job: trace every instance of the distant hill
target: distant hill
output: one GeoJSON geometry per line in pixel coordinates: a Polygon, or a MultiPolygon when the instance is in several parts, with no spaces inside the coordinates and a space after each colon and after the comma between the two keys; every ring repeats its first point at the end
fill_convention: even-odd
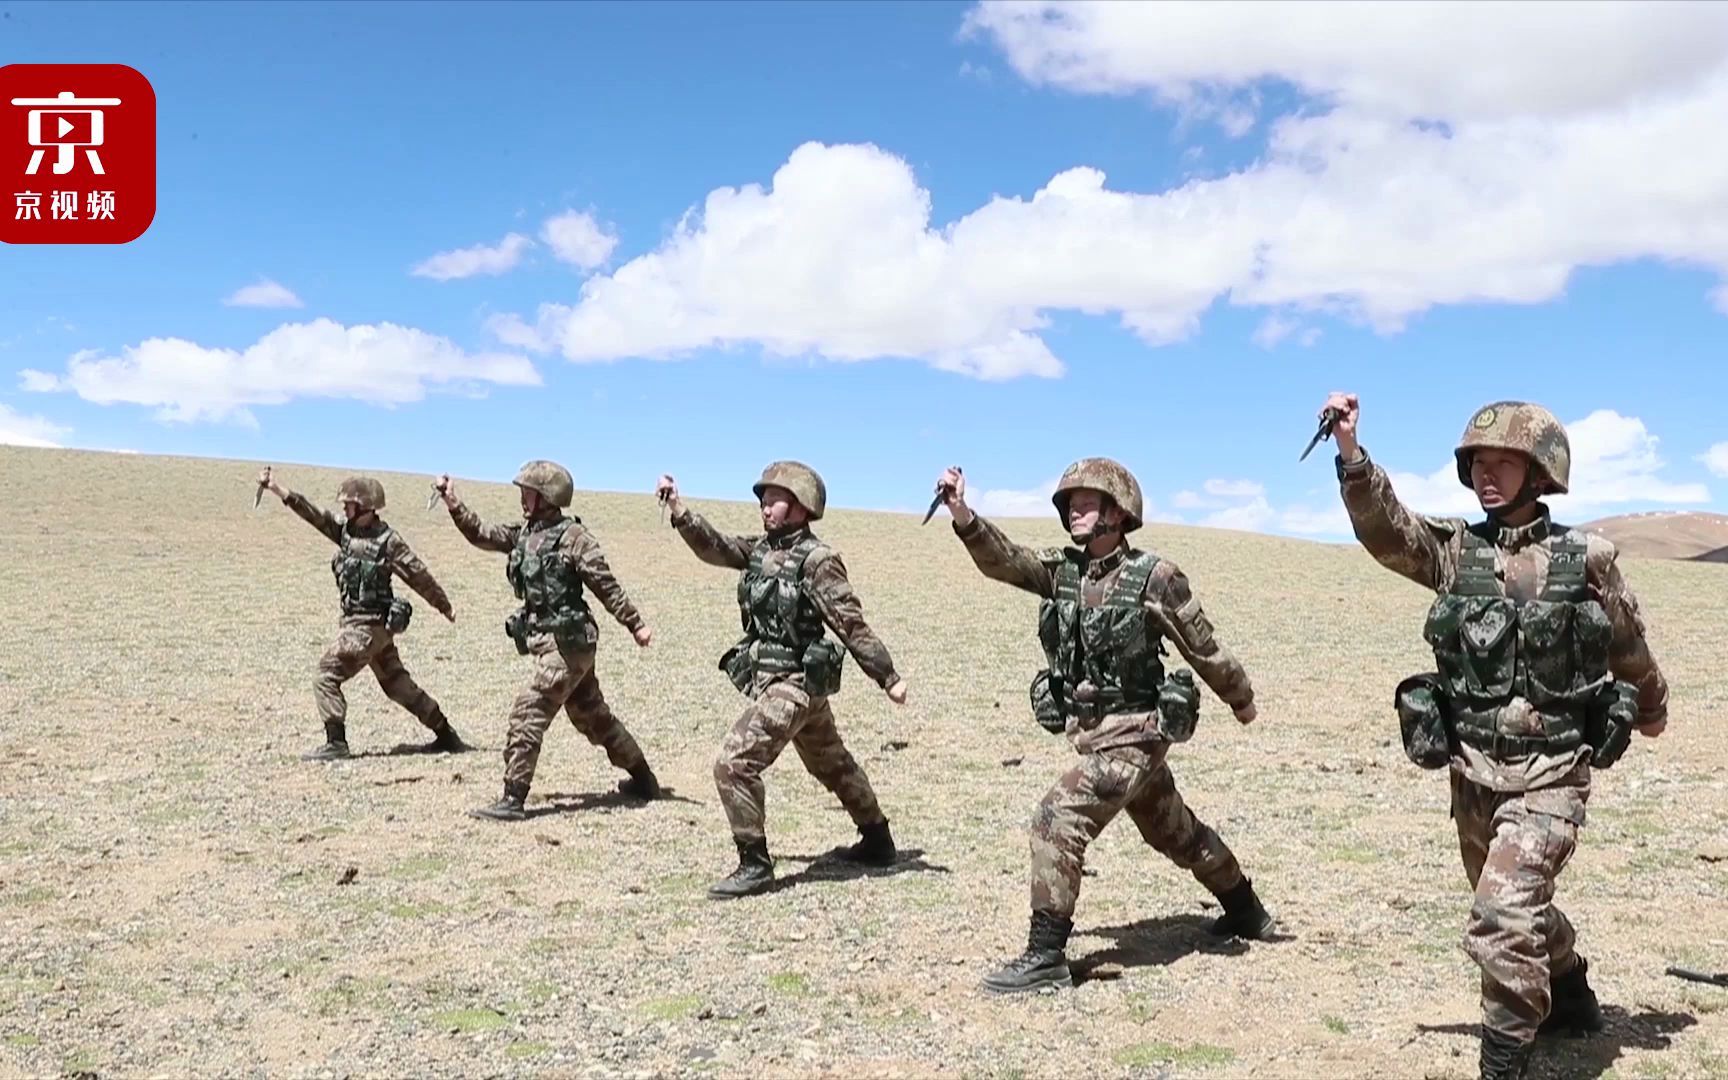
{"type": "Polygon", "coordinates": [[[1728,562],[1728,515],[1702,512],[1655,512],[1607,517],[1586,523],[1582,527],[1612,540],[1623,553],[1636,557],[1712,562],[1728,562]]]}

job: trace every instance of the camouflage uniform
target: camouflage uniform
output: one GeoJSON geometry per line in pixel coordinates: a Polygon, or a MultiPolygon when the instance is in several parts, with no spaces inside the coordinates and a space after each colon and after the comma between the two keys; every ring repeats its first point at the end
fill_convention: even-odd
{"type": "Polygon", "coordinates": [[[1135,609],[1125,617],[1146,627],[1149,695],[1088,705],[1075,693],[1058,709],[1067,737],[1081,758],[1041,800],[1030,826],[1032,934],[1027,954],[985,982],[988,990],[1007,991],[1071,984],[1063,952],[1080,888],[1085,850],[1119,812],[1126,811],[1148,845],[1185,870],[1225,904],[1226,915],[1214,929],[1258,938],[1270,929],[1270,922],[1227,844],[1185,805],[1166,760],[1171,739],[1161,720],[1157,684],[1163,681],[1160,638],[1171,641],[1212,690],[1234,711],[1248,708],[1255,700],[1249,677],[1239,661],[1218,639],[1184,573],[1171,561],[1130,546],[1125,535],[1140,526],[1141,503],[1138,485],[1124,467],[1106,459],[1086,459],[1069,468],[1054,498],[1065,522],[1068,493],[1083,487],[1106,492],[1128,515],[1119,546],[1103,557],[1091,557],[1084,546],[1036,551],[1017,544],[980,515],[954,529],[983,575],[1045,598],[1040,633],[1051,650],[1050,627],[1064,574],[1075,586],[1079,608],[1095,611],[1111,599],[1135,609]]]}
{"type": "MultiPolygon", "coordinates": [[[[807,523],[769,535],[741,536],[724,534],[696,512],[682,508],[670,522],[702,562],[741,572],[740,601],[746,636],[721,662],[751,701],[726,736],[714,765],[716,786],[740,855],[740,870],[710,891],[721,898],[761,891],[773,878],[766,845],[764,772],[790,744],[810,774],[837,797],[864,838],[858,845],[837,851],[841,857],[879,865],[892,862],[895,852],[887,823],[868,778],[841,740],[828,699],[838,679],[840,655],[832,651],[832,681],[813,689],[807,676],[806,656],[832,646],[823,636],[823,626],[831,627],[867,677],[886,690],[900,680],[888,651],[867,623],[840,554],[815,537],[807,523]],[[750,599],[782,595],[800,629],[769,627],[750,599]]],[[[812,469],[794,462],[777,462],[769,466],[754,489],[759,497],[767,484],[789,487],[812,520],[819,520],[825,507],[825,487],[812,469]]]]}
{"type": "MultiPolygon", "coordinates": [[[[362,530],[290,490],[283,496],[283,504],[339,547],[332,561],[344,603],[338,636],[321,658],[314,690],[317,710],[326,732],[326,745],[306,756],[312,760],[348,757],[345,726],[347,706],[341,685],[369,666],[385,696],[411,713],[437,737],[423,749],[455,750],[466,749],[433,698],[417,685],[403,664],[395,644],[395,633],[386,625],[393,596],[388,588],[389,575],[398,576],[447,618],[454,613],[445,592],[400,534],[380,520],[362,530]],[[344,586],[343,565],[351,553],[350,567],[357,570],[360,562],[375,564],[379,580],[371,589],[379,595],[357,596],[352,585],[344,586]]],[[[348,478],[339,488],[339,498],[353,501],[374,513],[386,505],[382,485],[367,477],[348,478]]]]}
{"type": "MultiPolygon", "coordinates": [[[[1504,684],[1447,705],[1452,810],[1466,874],[1475,894],[1462,946],[1481,969],[1485,1076],[1518,1076],[1539,1028],[1601,1026],[1571,923],[1554,903],[1555,880],[1574,852],[1590,792],[1593,751],[1567,703],[1542,684],[1557,682],[1551,668],[1596,653],[1603,671],[1577,673],[1582,693],[1597,693],[1607,672],[1634,698],[1638,726],[1666,719],[1667,684],[1647,647],[1638,602],[1622,576],[1612,542],[1556,524],[1540,502],[1534,520],[1517,528],[1498,520],[1503,508],[1482,524],[1418,515],[1399,501],[1385,472],[1362,451],[1352,464],[1336,459],[1342,494],[1357,538],[1380,564],[1439,594],[1427,633],[1444,672],[1472,662],[1488,673],[1495,642],[1517,636],[1517,673],[1504,684]],[[1508,622],[1503,607],[1489,612],[1497,636],[1492,640],[1469,627],[1462,638],[1442,630],[1455,596],[1479,604],[1512,603],[1518,625],[1508,622]],[[1571,580],[1576,608],[1565,638],[1544,644],[1536,622],[1571,580]]],[[[1470,486],[1470,454],[1483,445],[1522,451],[1531,459],[1530,478],[1514,507],[1566,489],[1569,455],[1564,428],[1547,411],[1519,402],[1498,402],[1477,411],[1457,452],[1459,480],[1470,486]]]]}
{"type": "Polygon", "coordinates": [[[507,626],[513,626],[520,651],[534,658],[534,673],[511,707],[505,749],[504,796],[495,806],[471,812],[478,815],[516,821],[526,816],[523,809],[546,733],[555,714],[562,709],[576,730],[594,745],[603,748],[611,765],[631,774],[622,791],[652,799],[660,789],[640,747],[606,702],[594,670],[599,630],[579,590],[586,585],[615,620],[633,634],[647,625],[608,565],[599,543],[578,517],[561,512],[573,499],[573,481],[561,466],[536,460],[525,465],[513,483],[542,492],[545,511],[524,524],[497,525],[485,524],[473,510],[451,495],[448,505],[451,518],[462,535],[476,548],[510,555],[509,577],[517,588],[522,567],[531,560],[547,576],[568,575],[572,595],[537,613],[531,599],[507,626]]]}

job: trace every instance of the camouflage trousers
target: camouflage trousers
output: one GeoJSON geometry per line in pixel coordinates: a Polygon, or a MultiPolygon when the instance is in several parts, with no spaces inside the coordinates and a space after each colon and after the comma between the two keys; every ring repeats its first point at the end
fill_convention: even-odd
{"type": "Polygon", "coordinates": [[[347,707],[342,685],[369,666],[387,698],[412,713],[426,728],[437,730],[447,724],[438,703],[415,682],[404,666],[394,642],[394,634],[381,625],[356,624],[343,626],[335,640],[320,659],[314,689],[318,713],[324,724],[345,723],[347,707]]]}
{"type": "Polygon", "coordinates": [[[556,712],[562,708],[577,731],[593,744],[604,749],[610,763],[619,769],[632,770],[645,764],[644,754],[630,732],[616,719],[604,697],[594,670],[596,652],[561,650],[552,636],[543,634],[529,638],[528,644],[535,666],[529,685],[520,692],[510,709],[508,733],[504,750],[505,784],[527,787],[532,782],[545,736],[556,712]]]}
{"type": "Polygon", "coordinates": [[[768,684],[738,719],[723,742],[713,770],[720,800],[735,838],[755,841],[765,837],[765,789],[761,774],[779,757],[789,743],[794,746],[807,771],[837,797],[856,825],[879,824],[885,820],[866,774],[843,744],[827,697],[812,697],[794,682],[783,680],[768,684]]]}
{"type": "Polygon", "coordinates": [[[1161,753],[1130,746],[1083,754],[1079,762],[1056,782],[1036,808],[1030,827],[1032,908],[1071,918],[1079,896],[1085,850],[1119,812],[1126,810],[1147,844],[1193,876],[1215,896],[1228,891],[1244,878],[1235,856],[1214,830],[1200,822],[1185,804],[1161,753]]]}
{"type": "Polygon", "coordinates": [[[1452,805],[1465,871],[1475,892],[1462,947],[1481,969],[1481,995],[1484,1026],[1521,1040],[1532,1039],[1551,1008],[1551,978],[1569,972],[1576,963],[1574,926],[1553,903],[1557,878],[1574,852],[1589,793],[1588,771],[1577,781],[1529,792],[1498,792],[1470,781],[1456,771],[1451,773],[1452,805]]]}

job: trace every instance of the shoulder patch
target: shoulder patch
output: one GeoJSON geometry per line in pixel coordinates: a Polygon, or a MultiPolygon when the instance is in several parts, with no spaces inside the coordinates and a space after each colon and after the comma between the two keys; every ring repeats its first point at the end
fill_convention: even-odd
{"type": "Polygon", "coordinates": [[[1609,538],[1599,533],[1587,530],[1574,528],[1572,531],[1584,539],[1586,546],[1586,557],[1589,562],[1595,564],[1605,564],[1616,560],[1618,553],[1617,545],[1609,538]]]}
{"type": "Polygon", "coordinates": [[[1420,519],[1427,528],[1438,537],[1449,538],[1467,530],[1469,524],[1461,518],[1450,518],[1428,515],[1420,515],[1420,519]]]}

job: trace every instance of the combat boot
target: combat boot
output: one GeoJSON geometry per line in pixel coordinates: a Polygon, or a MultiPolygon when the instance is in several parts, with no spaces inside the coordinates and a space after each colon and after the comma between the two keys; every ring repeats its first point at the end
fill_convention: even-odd
{"type": "Polygon", "coordinates": [[[1072,977],[1065,955],[1065,948],[1073,926],[1071,919],[1049,912],[1035,909],[1031,916],[1026,951],[1002,968],[986,976],[982,985],[987,992],[998,994],[1020,993],[1039,990],[1044,987],[1069,988],[1073,985],[1072,977]]]}
{"type": "Polygon", "coordinates": [[[326,731],[326,743],[319,747],[302,755],[302,760],[313,761],[330,761],[350,758],[351,754],[345,736],[345,724],[338,722],[326,722],[324,726],[326,731]]]}
{"type": "Polygon", "coordinates": [[[888,822],[884,820],[878,823],[860,826],[861,840],[855,844],[834,849],[832,856],[843,861],[870,866],[885,867],[893,864],[897,856],[897,850],[891,835],[888,822]]]}
{"type": "Polygon", "coordinates": [[[629,779],[621,782],[618,786],[619,792],[627,796],[648,800],[658,799],[662,793],[661,787],[650,766],[645,762],[629,771],[629,779]]]}
{"type": "Polygon", "coordinates": [[[1539,1034],[1567,1034],[1575,1037],[1603,1031],[1604,1023],[1598,1000],[1587,980],[1588,965],[1584,957],[1578,956],[1576,965],[1564,975],[1554,978],[1551,983],[1552,1001],[1550,1013],[1539,1026],[1539,1034]]]}
{"type": "Polygon", "coordinates": [[[1480,1064],[1480,1080],[1520,1080],[1525,1076],[1533,1046],[1533,1042],[1521,1042],[1510,1036],[1500,1032],[1484,1028],[1481,1037],[1480,1064]]]}
{"type": "Polygon", "coordinates": [[[464,742],[447,719],[440,718],[441,723],[432,728],[433,738],[424,744],[402,743],[396,748],[399,753],[458,753],[471,751],[475,748],[464,742]]]}
{"type": "Polygon", "coordinates": [[[1222,937],[1237,937],[1254,940],[1265,940],[1274,930],[1274,921],[1261,902],[1254,890],[1250,879],[1245,876],[1239,884],[1217,897],[1223,908],[1223,914],[1212,922],[1208,928],[1211,934],[1222,937]]]}
{"type": "Polygon", "coordinates": [[[529,789],[527,784],[519,784],[505,783],[503,796],[494,804],[469,810],[468,815],[472,817],[508,821],[520,821],[526,819],[525,802],[529,789]]]}
{"type": "Polygon", "coordinates": [[[730,875],[711,886],[708,891],[710,897],[716,899],[733,899],[764,891],[774,880],[773,865],[765,838],[745,839],[735,836],[734,841],[739,853],[739,865],[730,875]]]}

